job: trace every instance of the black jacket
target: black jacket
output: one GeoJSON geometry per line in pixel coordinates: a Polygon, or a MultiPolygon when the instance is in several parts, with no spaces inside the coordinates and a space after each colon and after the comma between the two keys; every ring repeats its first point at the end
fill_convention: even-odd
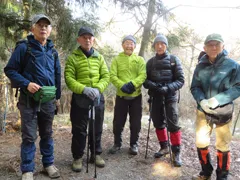
{"type": "MultiPolygon", "coordinates": [[[[168,98],[174,97],[175,100],[176,98],[176,91],[180,89],[184,84],[184,75],[180,60],[176,56],[170,55],[167,51],[166,53],[160,56],[156,54],[156,56],[152,57],[147,63],[147,82],[154,82],[160,85],[165,85],[169,88],[169,93],[167,95],[168,98]]],[[[161,95],[156,92],[154,92],[154,95],[161,95]]]]}

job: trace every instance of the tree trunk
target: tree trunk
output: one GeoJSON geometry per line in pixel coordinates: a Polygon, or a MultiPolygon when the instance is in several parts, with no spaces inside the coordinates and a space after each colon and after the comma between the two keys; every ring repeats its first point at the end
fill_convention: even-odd
{"type": "Polygon", "coordinates": [[[150,31],[153,24],[153,17],[155,13],[156,0],[155,2],[155,0],[150,0],[149,2],[147,18],[145,23],[144,26],[142,37],[141,45],[139,53],[139,55],[145,58],[144,55],[145,57],[145,51],[148,45],[148,44],[150,37],[150,31]]]}
{"type": "Polygon", "coordinates": [[[29,31],[29,26],[30,28],[29,23],[29,21],[31,16],[32,8],[32,0],[23,0],[23,4],[24,16],[24,22],[23,20],[24,24],[24,28],[25,27],[22,37],[24,39],[27,35],[29,31]]]}
{"type": "Polygon", "coordinates": [[[0,105],[0,131],[5,131],[5,124],[7,109],[7,98],[6,100],[7,94],[7,90],[6,85],[7,87],[6,78],[4,75],[1,75],[0,78],[0,100],[1,98],[0,105]]]}
{"type": "Polygon", "coordinates": [[[190,88],[191,83],[192,71],[192,67],[194,63],[193,64],[194,60],[195,48],[193,45],[191,48],[191,57],[190,64],[188,70],[188,84],[190,88]]]}
{"type": "Polygon", "coordinates": [[[4,92],[3,94],[4,87],[3,89],[4,85],[3,83],[0,83],[0,96],[2,100],[1,102],[0,100],[0,133],[3,129],[4,115],[4,92]]]}

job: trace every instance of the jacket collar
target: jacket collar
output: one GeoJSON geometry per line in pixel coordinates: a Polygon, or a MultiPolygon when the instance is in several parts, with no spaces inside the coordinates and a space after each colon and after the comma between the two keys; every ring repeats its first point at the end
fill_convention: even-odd
{"type": "MultiPolygon", "coordinates": [[[[86,56],[83,51],[82,51],[80,47],[76,49],[73,51],[73,54],[80,56],[86,56]]],[[[93,52],[91,56],[89,57],[96,57],[96,59],[99,55],[99,52],[97,51],[93,48],[92,47],[93,51],[93,52]]]]}
{"type": "MultiPolygon", "coordinates": [[[[33,35],[28,35],[27,38],[29,43],[33,45],[34,45],[35,49],[36,48],[42,49],[42,45],[38,42],[40,41],[35,40],[33,35]]],[[[51,41],[53,40],[47,39],[46,47],[48,48],[46,48],[47,50],[53,48],[54,46],[53,42],[51,41]]]]}
{"type": "MultiPolygon", "coordinates": [[[[224,48],[223,51],[217,55],[216,59],[215,60],[214,64],[219,64],[223,62],[224,61],[224,57],[228,56],[228,53],[224,48]]],[[[204,55],[200,60],[199,64],[200,63],[210,63],[208,57],[208,55],[204,55]]]]}

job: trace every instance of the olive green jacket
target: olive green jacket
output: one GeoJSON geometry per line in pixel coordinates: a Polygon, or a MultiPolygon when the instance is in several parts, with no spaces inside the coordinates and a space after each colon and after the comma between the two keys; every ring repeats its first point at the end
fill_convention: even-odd
{"type": "Polygon", "coordinates": [[[94,52],[88,59],[83,53],[79,47],[78,49],[74,50],[71,55],[68,56],[66,63],[64,75],[65,77],[65,81],[69,89],[73,92],[77,94],[82,94],[83,91],[85,86],[89,87],[98,88],[98,90],[102,93],[107,87],[109,83],[109,72],[103,56],[98,53],[95,49],[94,52]]]}
{"type": "Polygon", "coordinates": [[[119,54],[119,55],[113,58],[110,71],[110,79],[112,83],[117,89],[117,95],[120,96],[126,96],[135,97],[141,94],[141,87],[146,78],[146,64],[144,59],[134,53],[131,56],[125,55],[124,52],[120,53],[119,54]],[[122,86],[130,81],[132,82],[136,90],[136,91],[131,94],[127,94],[121,91],[122,86]]]}

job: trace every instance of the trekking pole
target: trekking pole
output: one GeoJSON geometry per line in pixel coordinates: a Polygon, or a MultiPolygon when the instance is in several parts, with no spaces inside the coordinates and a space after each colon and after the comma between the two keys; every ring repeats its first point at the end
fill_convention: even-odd
{"type": "Polygon", "coordinates": [[[93,104],[91,107],[91,115],[92,129],[93,142],[93,146],[94,160],[94,167],[95,165],[94,169],[95,167],[94,174],[94,178],[97,178],[96,165],[96,154],[95,149],[96,151],[95,138],[95,107],[93,104]]]}
{"type": "Polygon", "coordinates": [[[240,110],[239,110],[236,120],[234,124],[233,133],[232,131],[232,136],[234,136],[235,131],[237,123],[239,118],[240,112],[240,110]]]}
{"type": "Polygon", "coordinates": [[[153,98],[151,95],[148,101],[149,103],[149,120],[148,118],[149,123],[148,127],[147,140],[146,149],[145,156],[145,160],[147,158],[148,150],[149,137],[150,131],[151,122],[152,114],[152,102],[153,98]]]}
{"type": "Polygon", "coordinates": [[[90,140],[90,123],[92,126],[92,139],[93,143],[92,141],[93,147],[93,157],[95,169],[94,178],[97,178],[96,165],[96,154],[95,149],[96,151],[95,140],[95,105],[94,107],[95,102],[93,102],[93,104],[89,106],[89,119],[88,134],[88,138],[87,153],[87,168],[86,173],[88,173],[88,168],[89,156],[90,140]]]}
{"type": "Polygon", "coordinates": [[[170,158],[171,165],[173,165],[172,154],[170,141],[170,137],[168,129],[168,121],[166,113],[165,101],[165,97],[163,94],[162,98],[163,96],[163,106],[164,118],[166,122],[167,131],[168,141],[169,150],[170,158]]]}
{"type": "Polygon", "coordinates": [[[90,108],[88,120],[88,128],[87,135],[88,139],[87,144],[87,162],[86,173],[88,173],[88,168],[89,158],[89,154],[90,142],[90,138],[89,134],[90,130],[90,123],[89,123],[91,119],[91,108],[90,108]]]}

